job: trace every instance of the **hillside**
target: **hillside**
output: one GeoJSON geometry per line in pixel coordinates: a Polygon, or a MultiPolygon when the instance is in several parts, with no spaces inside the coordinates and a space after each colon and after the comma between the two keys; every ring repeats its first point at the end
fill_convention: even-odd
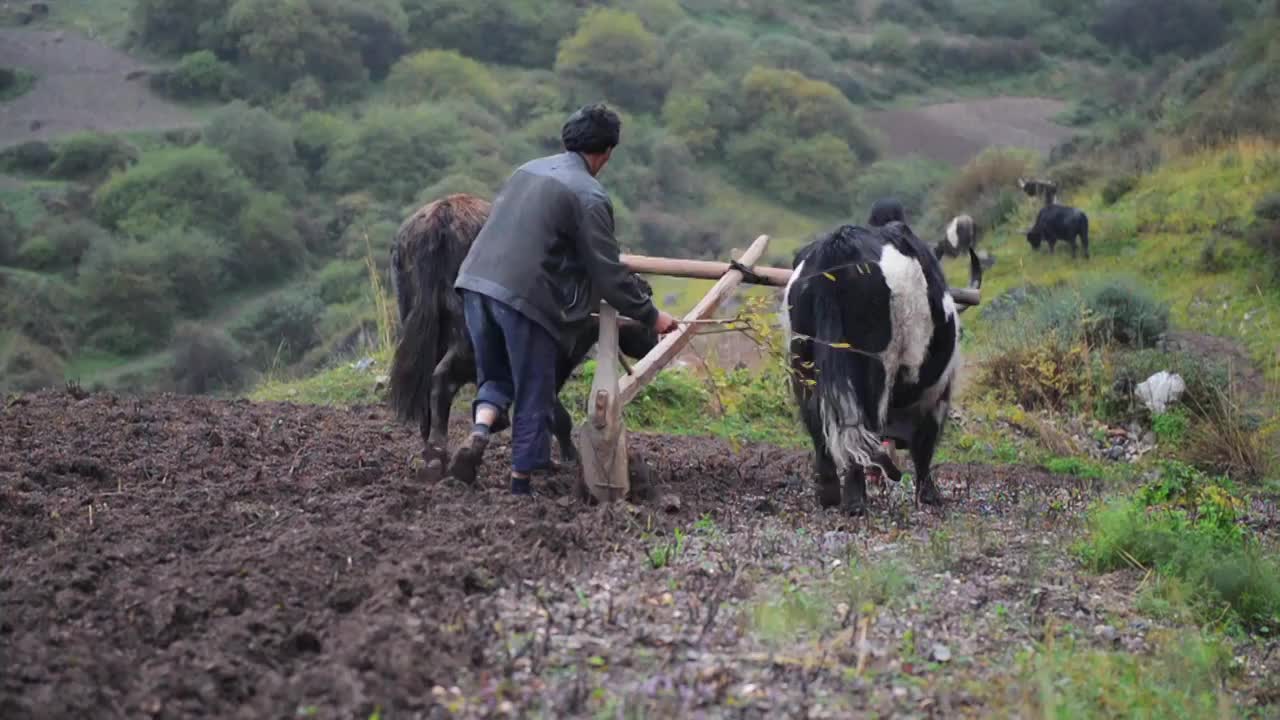
{"type": "MultiPolygon", "coordinates": [[[[1030,0],[991,0],[975,11],[944,3],[864,4],[853,14],[816,2],[781,9],[759,3],[660,0],[586,10],[571,2],[491,4],[480,10],[458,2],[309,0],[288,7],[259,2],[140,0],[135,3],[58,3],[50,12],[9,5],[0,15],[5,49],[0,65],[13,65],[22,81],[4,101],[0,159],[0,212],[18,228],[0,240],[5,308],[19,297],[35,297],[34,308],[5,314],[0,387],[32,388],[69,380],[121,388],[235,391],[263,373],[305,373],[355,354],[363,338],[376,336],[365,265],[366,254],[383,270],[389,239],[405,214],[423,200],[456,190],[490,194],[515,164],[553,148],[566,111],[589,98],[607,98],[626,116],[625,148],[608,172],[624,244],[633,251],[693,257],[722,257],[763,231],[775,237],[773,262],[784,262],[799,242],[816,230],[864,213],[871,200],[886,193],[900,194],[918,217],[927,214],[931,191],[986,146],[1003,145],[1046,152],[1071,132],[1049,118],[1107,81],[1137,83],[1156,67],[1148,48],[1104,42],[1121,16],[1060,11],[1030,0]],[[209,378],[177,363],[207,352],[253,371],[209,378]],[[174,279],[172,269],[194,263],[215,269],[194,282],[174,279]],[[136,279],[126,283],[95,283],[104,271],[136,279]],[[175,281],[190,295],[170,302],[175,281]],[[261,29],[284,24],[291,32],[273,35],[261,29]],[[245,268],[244,257],[270,259],[245,268]]],[[[1212,34],[1164,38],[1160,53],[1195,57],[1227,40],[1248,13],[1235,5],[1212,17],[1212,34]]],[[[703,285],[662,281],[656,291],[670,308],[686,308],[703,285]]],[[[1197,18],[1198,4],[1176,10],[1197,18]]]]}

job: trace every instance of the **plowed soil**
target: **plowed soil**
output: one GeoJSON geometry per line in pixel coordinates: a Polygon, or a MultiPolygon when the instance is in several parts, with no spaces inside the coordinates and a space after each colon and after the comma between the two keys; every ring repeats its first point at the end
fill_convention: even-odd
{"type": "MultiPolygon", "coordinates": [[[[806,452],[691,438],[632,436],[632,447],[651,471],[635,502],[598,508],[576,500],[568,473],[549,479],[530,500],[505,493],[506,437],[496,439],[478,487],[418,481],[413,464],[420,441],[380,408],[336,409],[165,396],[140,399],[50,392],[9,399],[0,421],[0,718],[328,718],[485,716],[612,717],[629,708],[671,718],[699,711],[713,717],[829,717],[861,712],[983,716],[969,679],[1007,672],[1012,656],[1038,634],[1046,617],[1112,612],[1140,577],[1074,578],[1068,560],[1045,554],[1091,493],[1080,481],[1028,469],[943,465],[938,474],[949,504],[943,516],[873,493],[873,513],[864,521],[814,507],[806,452]],[[916,598],[900,612],[882,612],[867,626],[858,661],[850,641],[832,640],[819,660],[797,661],[794,638],[770,639],[753,629],[753,609],[785,580],[803,585],[858,559],[907,558],[916,598]],[[958,518],[979,531],[972,549],[959,538],[935,566],[913,554],[914,542],[958,518]],[[925,652],[944,642],[965,669],[929,675],[898,653],[907,636],[925,652]],[[677,541],[679,551],[655,569],[656,538],[677,541]],[[865,676],[850,676],[856,662],[868,667],[865,676]]],[[[851,634],[858,610],[841,607],[833,628],[851,634]]]]}

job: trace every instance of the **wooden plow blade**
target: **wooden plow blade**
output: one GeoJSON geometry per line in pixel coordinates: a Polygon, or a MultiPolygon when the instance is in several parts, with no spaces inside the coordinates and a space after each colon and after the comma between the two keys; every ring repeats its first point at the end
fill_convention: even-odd
{"type": "MultiPolygon", "coordinates": [[[[626,432],[621,411],[668,364],[689,344],[701,325],[742,282],[785,288],[792,275],[792,269],[754,266],[767,249],[769,237],[761,234],[735,263],[664,258],[623,254],[620,260],[636,273],[718,281],[683,319],[678,328],[666,336],[627,373],[623,369],[618,348],[619,322],[635,322],[620,315],[606,303],[601,303],[596,371],[587,403],[587,419],[575,429],[577,444],[581,451],[580,494],[592,497],[601,503],[625,499],[631,488],[626,432]]],[[[959,306],[979,305],[981,272],[976,253],[970,248],[971,288],[951,288],[950,293],[959,306]]]]}

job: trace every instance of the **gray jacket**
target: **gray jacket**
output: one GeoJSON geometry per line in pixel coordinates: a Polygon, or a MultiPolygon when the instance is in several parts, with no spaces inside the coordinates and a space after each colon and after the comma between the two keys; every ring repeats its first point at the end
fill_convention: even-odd
{"type": "Polygon", "coordinates": [[[530,161],[517,169],[500,190],[484,225],[462,264],[454,288],[483,294],[503,302],[550,331],[567,354],[574,345],[574,336],[586,327],[602,298],[624,315],[653,326],[659,312],[619,256],[619,247],[614,235],[613,207],[605,189],[589,172],[585,159],[577,153],[567,152],[530,161]]]}

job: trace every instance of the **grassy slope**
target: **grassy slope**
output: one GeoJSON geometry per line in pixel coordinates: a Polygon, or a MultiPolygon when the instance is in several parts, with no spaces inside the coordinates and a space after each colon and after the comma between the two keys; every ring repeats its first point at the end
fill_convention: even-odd
{"type": "MultiPolygon", "coordinates": [[[[1263,281],[1258,255],[1243,242],[1215,230],[1225,222],[1247,220],[1257,199],[1280,182],[1280,146],[1259,142],[1242,142],[1225,149],[1200,152],[1173,160],[1139,181],[1135,189],[1108,208],[1101,199],[1102,180],[1060,199],[1089,213],[1092,259],[1073,261],[1061,244],[1055,257],[1032,252],[1021,232],[1033,222],[1038,202],[1027,198],[1015,219],[981,241],[998,259],[984,277],[984,297],[989,301],[1005,291],[1026,284],[1045,285],[1076,282],[1090,277],[1125,274],[1135,276],[1171,305],[1172,321],[1180,328],[1240,339],[1273,382],[1280,379],[1280,289],[1263,281]],[[1216,238],[1218,252],[1226,254],[1222,267],[1209,272],[1201,267],[1201,252],[1209,238],[1216,238]]],[[[966,319],[977,337],[997,329],[986,325],[979,313],[966,319]]],[[[967,271],[961,263],[948,263],[947,272],[953,283],[963,283],[967,271]]]]}

